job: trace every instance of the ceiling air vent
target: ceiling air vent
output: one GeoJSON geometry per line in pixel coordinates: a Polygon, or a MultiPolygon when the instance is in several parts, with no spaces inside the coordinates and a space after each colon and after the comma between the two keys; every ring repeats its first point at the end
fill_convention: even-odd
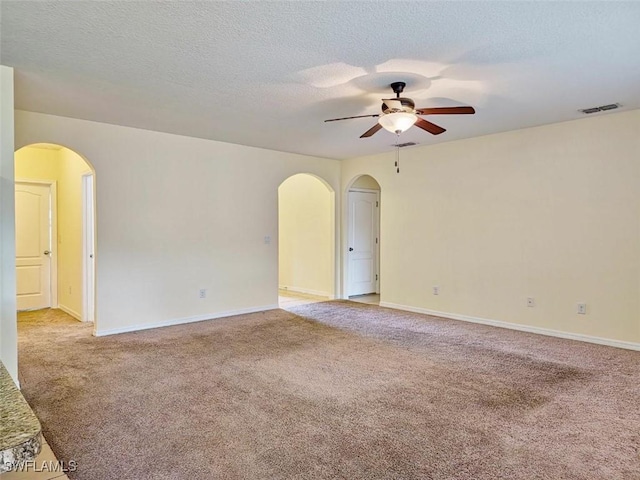
{"type": "Polygon", "coordinates": [[[622,106],[618,103],[613,103],[615,104],[611,104],[595,107],[579,110],[581,112],[585,114],[590,114],[604,111],[616,109],[622,106]]]}
{"type": "Polygon", "coordinates": [[[394,144],[391,146],[401,148],[417,145],[417,143],[413,142],[407,142],[405,143],[398,144],[394,144]]]}
{"type": "Polygon", "coordinates": [[[615,104],[611,104],[602,106],[599,107],[600,110],[605,111],[619,108],[620,105],[616,103],[615,104]]]}

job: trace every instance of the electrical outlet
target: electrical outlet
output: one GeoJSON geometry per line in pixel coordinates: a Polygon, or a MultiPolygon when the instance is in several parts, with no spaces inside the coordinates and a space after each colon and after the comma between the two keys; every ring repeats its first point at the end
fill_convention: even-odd
{"type": "Polygon", "coordinates": [[[529,308],[535,307],[535,299],[532,297],[528,297],[527,300],[527,307],[531,307],[529,308]]]}
{"type": "Polygon", "coordinates": [[[432,289],[433,295],[439,295],[439,286],[433,286],[432,289]]]}
{"type": "Polygon", "coordinates": [[[206,298],[206,293],[207,293],[206,289],[200,289],[198,294],[200,299],[202,299],[206,298]]]}
{"type": "Polygon", "coordinates": [[[586,310],[587,308],[586,303],[578,303],[577,306],[577,313],[580,314],[584,315],[586,314],[586,310]]]}

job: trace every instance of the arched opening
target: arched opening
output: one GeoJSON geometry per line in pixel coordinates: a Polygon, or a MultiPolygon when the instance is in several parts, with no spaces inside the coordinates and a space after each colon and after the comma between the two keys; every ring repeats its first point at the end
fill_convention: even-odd
{"type": "Polygon", "coordinates": [[[284,308],[301,304],[327,300],[335,298],[335,193],[325,181],[311,174],[296,174],[283,181],[278,188],[278,246],[279,258],[278,265],[279,305],[284,308]]]}
{"type": "Polygon", "coordinates": [[[380,304],[380,253],[381,239],[380,230],[381,188],[378,182],[370,175],[360,175],[351,182],[345,193],[346,233],[346,251],[343,264],[344,272],[344,296],[350,300],[363,303],[380,304]]]}
{"type": "Polygon", "coordinates": [[[34,319],[71,318],[85,322],[95,322],[95,170],[82,156],[70,149],[57,144],[39,143],[23,147],[15,152],[16,284],[17,310],[34,319]]]}

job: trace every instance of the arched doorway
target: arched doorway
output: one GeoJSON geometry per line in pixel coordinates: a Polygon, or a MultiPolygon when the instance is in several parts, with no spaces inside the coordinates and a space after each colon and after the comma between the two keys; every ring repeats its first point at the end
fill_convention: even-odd
{"type": "Polygon", "coordinates": [[[379,304],[380,300],[380,252],[381,238],[380,234],[381,188],[378,182],[369,175],[360,175],[351,182],[345,193],[346,205],[346,249],[344,265],[345,272],[345,296],[350,300],[364,303],[379,304]]]}
{"type": "Polygon", "coordinates": [[[93,167],[81,156],[72,150],[60,145],[45,143],[24,146],[15,152],[16,226],[16,275],[17,311],[52,309],[60,309],[72,317],[85,322],[95,322],[95,212],[94,191],[95,173],[93,167]]]}
{"type": "Polygon", "coordinates": [[[283,307],[335,298],[335,193],[325,181],[312,174],[295,174],[283,181],[278,188],[278,267],[279,303],[283,307]]]}

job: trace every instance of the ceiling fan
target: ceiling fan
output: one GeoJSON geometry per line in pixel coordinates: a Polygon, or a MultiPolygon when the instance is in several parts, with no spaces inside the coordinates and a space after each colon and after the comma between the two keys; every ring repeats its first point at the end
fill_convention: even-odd
{"type": "Polygon", "coordinates": [[[395,82],[390,85],[397,98],[387,99],[382,99],[382,114],[363,115],[359,116],[347,117],[325,120],[327,122],[358,118],[374,117],[378,117],[378,123],[361,135],[360,138],[370,137],[383,128],[393,133],[399,134],[405,131],[415,124],[418,127],[434,135],[441,134],[447,130],[433,123],[418,117],[418,115],[453,114],[475,114],[474,108],[470,106],[446,107],[420,108],[416,109],[413,99],[400,96],[406,86],[406,82],[395,82]]]}

